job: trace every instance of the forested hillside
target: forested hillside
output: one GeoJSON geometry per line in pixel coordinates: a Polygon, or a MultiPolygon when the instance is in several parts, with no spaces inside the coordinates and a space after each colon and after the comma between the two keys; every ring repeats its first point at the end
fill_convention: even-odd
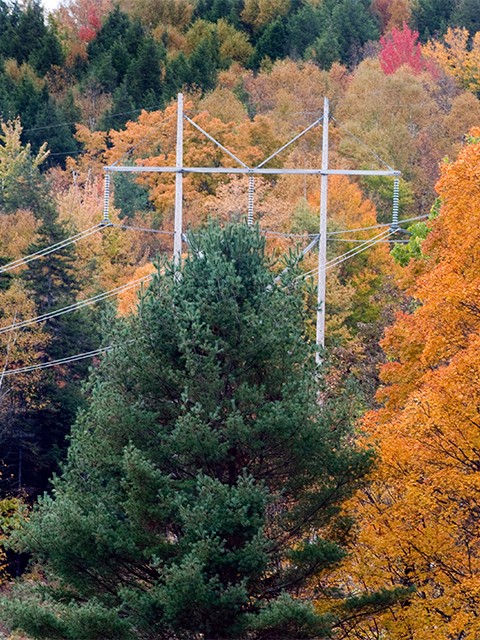
{"type": "Polygon", "coordinates": [[[477,531],[480,254],[480,0],[65,0],[49,14],[37,0],[0,1],[0,507],[4,637],[93,639],[324,638],[367,640],[474,640],[480,635],[477,531]],[[329,97],[329,168],[345,171],[328,177],[325,349],[315,358],[320,176],[287,174],[183,173],[183,238],[181,263],[172,263],[176,178],[170,173],[111,173],[111,198],[105,195],[104,166],[176,166],[177,93],[184,95],[183,166],[224,168],[238,165],[225,149],[248,167],[258,166],[306,128],[317,124],[265,164],[272,169],[321,168],[324,97],[329,97]],[[348,175],[348,171],[386,169],[399,171],[397,216],[393,176],[348,175]],[[248,210],[254,217],[253,229],[245,225],[248,210]]]}

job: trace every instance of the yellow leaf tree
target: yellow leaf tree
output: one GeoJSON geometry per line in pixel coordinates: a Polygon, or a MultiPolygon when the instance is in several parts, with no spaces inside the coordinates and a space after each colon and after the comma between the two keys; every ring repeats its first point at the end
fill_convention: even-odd
{"type": "Polygon", "coordinates": [[[478,94],[480,90],[480,32],[476,33],[471,40],[468,29],[458,28],[449,28],[442,41],[431,40],[423,48],[424,55],[434,60],[446,74],[455,78],[462,87],[478,94]]]}

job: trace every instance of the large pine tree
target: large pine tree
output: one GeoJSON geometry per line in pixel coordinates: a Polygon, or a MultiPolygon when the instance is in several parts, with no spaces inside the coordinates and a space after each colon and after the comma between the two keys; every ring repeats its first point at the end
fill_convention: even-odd
{"type": "Polygon", "coordinates": [[[350,428],[345,421],[331,421],[328,407],[319,408],[314,358],[304,336],[304,306],[301,294],[292,287],[276,285],[260,234],[242,225],[222,230],[211,226],[190,239],[190,252],[180,274],[166,265],[142,298],[137,315],[115,322],[108,338],[114,347],[92,373],[89,385],[89,407],[78,416],[63,474],[54,481],[54,494],[43,496],[17,540],[19,547],[33,554],[47,579],[41,584],[24,583],[5,607],[13,626],[34,638],[111,639],[168,638],[302,638],[328,633],[332,617],[316,612],[304,595],[310,579],[340,561],[346,526],[338,511],[342,503],[362,479],[369,465],[369,455],[352,448],[350,428]]]}

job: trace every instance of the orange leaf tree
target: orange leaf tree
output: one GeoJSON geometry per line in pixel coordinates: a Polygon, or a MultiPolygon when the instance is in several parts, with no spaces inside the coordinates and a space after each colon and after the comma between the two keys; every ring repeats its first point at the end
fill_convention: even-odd
{"type": "Polygon", "coordinates": [[[416,307],[413,312],[400,314],[382,343],[390,362],[383,367],[382,378],[385,384],[379,395],[384,407],[367,415],[364,424],[368,441],[378,447],[380,460],[369,487],[355,498],[360,521],[360,537],[345,573],[351,586],[375,589],[397,585],[410,586],[415,590],[408,601],[357,629],[350,637],[431,640],[474,639],[480,636],[480,561],[478,503],[480,487],[480,166],[480,129],[476,129],[455,163],[444,165],[437,188],[442,202],[441,212],[424,244],[423,271],[412,291],[416,307]]]}

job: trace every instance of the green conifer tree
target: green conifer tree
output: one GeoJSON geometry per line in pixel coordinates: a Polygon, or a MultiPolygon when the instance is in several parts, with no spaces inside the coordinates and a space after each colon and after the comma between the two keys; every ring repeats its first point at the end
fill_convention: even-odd
{"type": "Polygon", "coordinates": [[[161,107],[162,99],[162,87],[161,78],[163,63],[165,56],[165,52],[163,45],[159,45],[149,38],[145,38],[144,41],[138,51],[136,59],[131,62],[125,77],[130,96],[137,107],[161,107]]]}
{"type": "Polygon", "coordinates": [[[451,21],[454,25],[468,29],[472,36],[476,34],[480,29],[480,3],[476,0],[460,0],[456,5],[455,9],[453,12],[451,21]]]}
{"type": "Polygon", "coordinates": [[[311,46],[318,36],[322,29],[322,21],[324,18],[324,13],[322,5],[318,7],[306,2],[299,11],[289,17],[287,24],[287,28],[289,48],[290,55],[295,58],[302,57],[309,46],[311,46]]]}
{"type": "Polygon", "coordinates": [[[172,98],[188,83],[190,76],[190,68],[184,53],[180,52],[178,55],[167,60],[165,67],[164,90],[165,99],[168,100],[172,98]]]}
{"type": "Polygon", "coordinates": [[[2,610],[12,625],[34,638],[96,639],[303,638],[328,634],[333,616],[317,614],[302,593],[310,578],[340,560],[347,526],[338,509],[369,468],[369,456],[352,448],[350,426],[318,407],[314,357],[304,337],[304,302],[298,290],[275,284],[261,235],[243,226],[232,226],[223,231],[213,226],[190,239],[190,252],[180,275],[168,266],[160,271],[142,299],[137,315],[116,322],[108,338],[114,347],[92,374],[89,386],[89,407],[78,416],[63,474],[54,481],[54,495],[43,497],[16,542],[42,564],[46,584],[23,583],[2,610]]]}
{"type": "MultiPolygon", "coordinates": [[[[32,494],[44,490],[53,471],[57,470],[59,461],[64,457],[67,444],[66,440],[81,400],[80,388],[88,367],[84,360],[65,368],[47,369],[42,376],[31,411],[23,419],[27,444],[23,457],[25,462],[24,479],[32,494]]],[[[81,279],[75,267],[76,249],[71,245],[30,262],[22,277],[36,305],[38,316],[70,304],[76,300],[81,289],[81,279]]],[[[43,325],[49,340],[43,350],[43,360],[50,361],[98,347],[98,335],[95,329],[91,311],[84,310],[50,319],[43,325]]],[[[27,249],[31,253],[62,241],[68,236],[68,232],[58,220],[58,214],[46,197],[35,212],[41,223],[38,229],[36,242],[27,249]]]]}
{"type": "Polygon", "coordinates": [[[268,57],[273,61],[280,59],[286,56],[288,47],[287,38],[287,31],[285,25],[285,21],[283,17],[278,17],[265,27],[255,46],[255,51],[252,57],[252,65],[258,68],[264,58],[268,57]]]}
{"type": "Polygon", "coordinates": [[[412,14],[413,22],[420,35],[420,39],[425,41],[434,36],[438,37],[444,33],[450,23],[452,13],[457,3],[450,0],[419,0],[413,4],[413,10],[412,14]]]}
{"type": "Polygon", "coordinates": [[[189,71],[188,84],[193,87],[200,88],[204,91],[214,90],[216,84],[220,62],[219,44],[217,35],[215,33],[210,36],[206,36],[201,40],[188,59],[188,69],[189,71]]]}

